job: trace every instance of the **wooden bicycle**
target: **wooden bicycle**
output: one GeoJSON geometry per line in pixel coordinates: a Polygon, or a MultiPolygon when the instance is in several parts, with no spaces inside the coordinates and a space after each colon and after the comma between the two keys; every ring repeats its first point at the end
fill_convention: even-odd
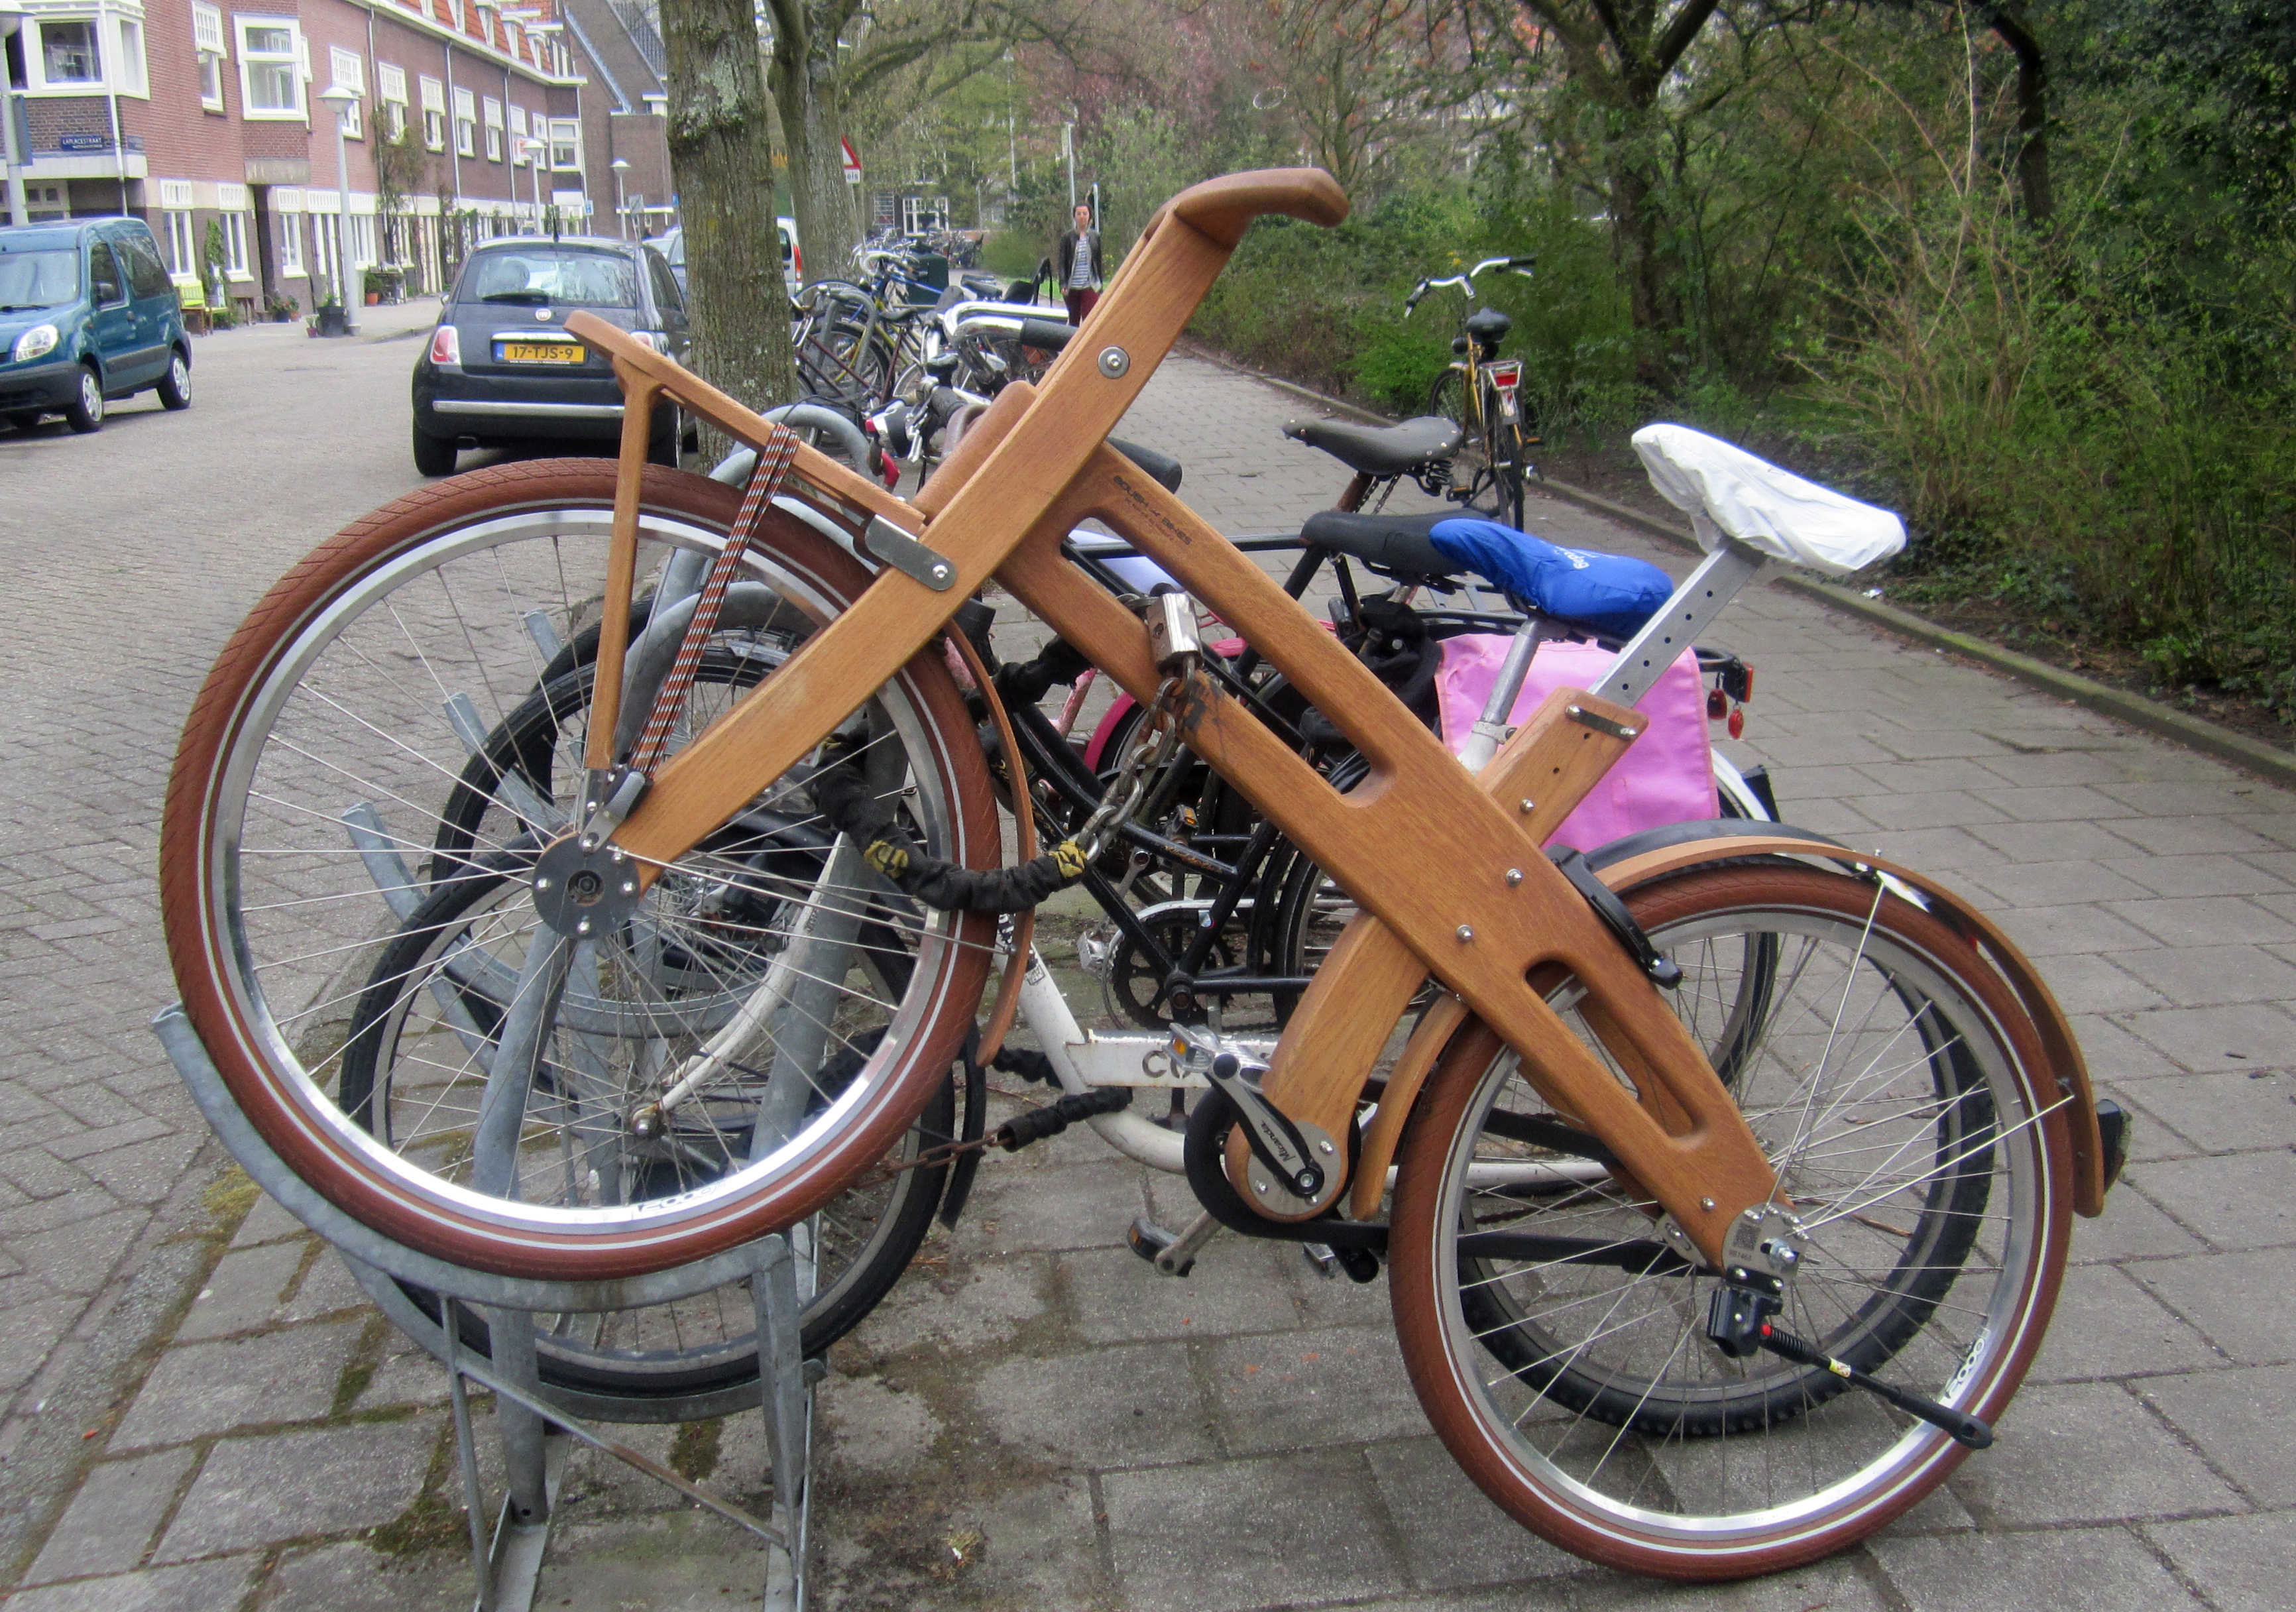
{"type": "MultiPolygon", "coordinates": [[[[1190,1122],[1190,1179],[1217,1213],[1386,1252],[1404,1356],[1431,1421],[1475,1481],[1523,1522],[1592,1559],[1686,1578],[1765,1572],[1838,1549],[1910,1507],[1989,1434],[2047,1323],[2073,1212],[2097,1213],[2114,1169],[2076,1043],[2034,970],[1984,918],[1918,873],[1773,825],[1695,824],[1573,879],[1539,847],[1641,731],[1632,704],[1562,690],[1473,776],[1257,566],[1103,443],[1257,216],[1339,222],[1347,200],[1321,171],[1283,169],[1199,184],[1162,209],[1042,388],[1011,387],[914,503],[892,497],[594,316],[566,329],[611,354],[627,400],[620,460],[508,465],[430,487],[351,527],[281,582],[226,650],[188,722],[163,824],[162,896],[185,1010],[247,1116],[289,1165],[348,1214],[439,1258],[511,1274],[608,1280],[664,1269],[802,1221],[894,1145],[964,1043],[1000,960],[1009,959],[982,1039],[1009,1025],[1027,934],[934,890],[999,887],[1005,854],[976,717],[951,674],[958,606],[992,578],[1167,722],[1336,879],[1360,905],[1262,1071],[1209,1031],[1173,1046],[1215,1089],[1190,1122]],[[1342,796],[1201,672],[1175,597],[1129,609],[1062,553],[1085,520],[1101,520],[1177,577],[1344,729],[1373,775],[1342,796]],[[380,1079],[345,1077],[348,1009],[389,931],[367,871],[383,850],[422,855],[425,884],[481,893],[423,964],[443,1005],[431,1040],[380,1079]],[[578,777],[504,765],[495,826],[448,855],[430,832],[483,737],[532,700],[564,700],[583,747],[578,777]],[[747,493],[645,465],[646,423],[662,394],[762,451],[747,493]],[[1390,1063],[1382,1056],[1430,975],[1444,988],[1390,1063]],[[645,585],[668,564],[709,568],[700,595],[645,585]]],[[[1650,628],[1645,654],[1662,667],[1694,630],[1688,618],[1650,628]]]]}

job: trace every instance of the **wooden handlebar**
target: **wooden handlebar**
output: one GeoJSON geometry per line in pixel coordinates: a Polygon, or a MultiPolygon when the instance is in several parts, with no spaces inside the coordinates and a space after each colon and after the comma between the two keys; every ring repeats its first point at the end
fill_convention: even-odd
{"type": "Polygon", "coordinates": [[[1329,228],[1346,219],[1351,207],[1346,194],[1326,170],[1304,168],[1245,171],[1214,178],[1191,187],[1169,201],[1166,210],[1222,245],[1233,250],[1254,218],[1273,213],[1294,217],[1329,228]]]}

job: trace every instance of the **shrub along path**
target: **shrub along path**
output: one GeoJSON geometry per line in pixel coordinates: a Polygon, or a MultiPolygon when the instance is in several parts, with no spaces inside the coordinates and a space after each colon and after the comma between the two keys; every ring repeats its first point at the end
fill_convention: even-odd
{"type": "MultiPolygon", "coordinates": [[[[1133,1215],[1183,1220],[1186,1193],[1075,1133],[986,1168],[972,1210],[833,1357],[822,1393],[816,1531],[821,1608],[2137,1608],[2255,1612],[2286,1606],[2285,1564],[2296,1549],[2296,1461],[2275,1411],[2296,1390],[2296,1307],[2284,1277],[2296,1232],[2296,798],[2005,680],[1885,639],[1801,597],[1763,586],[1736,604],[1716,635],[1760,667],[1744,754],[1772,763],[1790,820],[1908,860],[1976,893],[2035,953],[2077,1020],[2098,1081],[2137,1114],[2136,1158],[2103,1220],[2079,1224],[2055,1328],[1994,1450],[1966,1463],[1948,1488],[1862,1550],[1783,1579],[1730,1590],[1674,1591],[1590,1569],[1508,1525],[1457,1474],[1426,1428],[1395,1355],[1382,1289],[1322,1280],[1280,1246],[1215,1241],[1186,1282],[1157,1278],[1121,1245],[1133,1215]]],[[[439,1372],[386,1330],[333,1262],[272,1206],[256,1203],[119,1418],[97,1424],[91,1467],[7,1611],[192,1608],[398,1612],[468,1605],[439,1372]]],[[[724,1608],[756,1592],[758,1564],[723,1526],[610,1464],[576,1455],[542,1604],[586,1609],[724,1608]]],[[[1186,461],[1189,500],[1228,529],[1274,528],[1327,502],[1341,478],[1276,430],[1300,405],[1267,386],[1197,361],[1174,360],[1147,390],[1125,430],[1186,461]]],[[[688,1430],[636,1429],[633,1441],[739,1493],[756,1484],[763,1456],[753,1417],[688,1430]]],[[[1643,552],[1678,574],[1684,556],[1582,511],[1538,500],[1533,525],[1556,540],[1643,552]]]]}

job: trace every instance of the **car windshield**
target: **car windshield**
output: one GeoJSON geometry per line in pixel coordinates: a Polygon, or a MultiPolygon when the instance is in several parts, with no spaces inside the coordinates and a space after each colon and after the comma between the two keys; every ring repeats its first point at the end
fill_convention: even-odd
{"type": "Polygon", "coordinates": [[[576,305],[622,307],[636,307],[637,289],[632,265],[627,258],[604,252],[537,245],[482,253],[467,268],[460,300],[495,303],[576,305]]]}
{"type": "Polygon", "coordinates": [[[0,253],[0,312],[27,311],[52,307],[73,300],[78,295],[79,256],[76,249],[62,249],[0,253]]]}

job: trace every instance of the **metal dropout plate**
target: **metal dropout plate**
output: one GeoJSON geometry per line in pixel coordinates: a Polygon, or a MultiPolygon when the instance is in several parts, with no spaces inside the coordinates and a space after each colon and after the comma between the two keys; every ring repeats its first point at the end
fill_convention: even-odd
{"type": "Polygon", "coordinates": [[[958,572],[949,561],[881,516],[872,517],[864,533],[864,546],[874,558],[935,591],[943,593],[955,585],[958,572]]]}

